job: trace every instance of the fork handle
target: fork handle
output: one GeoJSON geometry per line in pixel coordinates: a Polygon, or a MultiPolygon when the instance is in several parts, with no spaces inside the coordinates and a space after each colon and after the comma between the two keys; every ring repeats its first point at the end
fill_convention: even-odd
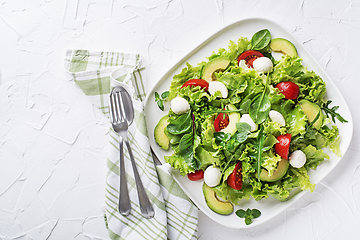
{"type": "Polygon", "coordinates": [[[131,207],[128,189],[127,186],[126,175],[124,159],[123,144],[123,140],[124,139],[120,138],[119,148],[120,152],[120,182],[119,201],[119,210],[120,214],[125,215],[125,216],[130,214],[131,207]]]}
{"type": "Polygon", "coordinates": [[[142,215],[146,218],[152,218],[154,215],[154,211],[148,197],[144,188],[139,174],[136,165],[132,151],[128,140],[126,138],[125,143],[126,144],[129,154],[134,174],[138,195],[139,200],[140,208],[142,215]]]}

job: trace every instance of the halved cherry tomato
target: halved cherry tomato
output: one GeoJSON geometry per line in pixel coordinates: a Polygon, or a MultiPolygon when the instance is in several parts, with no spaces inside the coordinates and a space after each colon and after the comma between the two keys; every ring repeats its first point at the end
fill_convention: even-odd
{"type": "Polygon", "coordinates": [[[286,81],[278,83],[275,87],[279,89],[281,93],[285,96],[286,99],[297,99],[298,96],[300,91],[298,85],[292,82],[288,81],[286,81]]]}
{"type": "Polygon", "coordinates": [[[203,179],[204,175],[204,171],[202,170],[198,170],[193,173],[188,173],[188,179],[192,181],[195,181],[203,179]]]}
{"type": "Polygon", "coordinates": [[[279,142],[275,144],[275,151],[279,156],[280,154],[281,158],[288,160],[289,149],[291,140],[291,134],[287,133],[288,134],[278,136],[277,139],[279,142]]]}
{"type": "Polygon", "coordinates": [[[229,176],[227,180],[228,185],[232,188],[236,190],[240,190],[242,187],[242,169],[241,162],[238,162],[235,166],[234,170],[233,171],[229,176]]]}
{"type": "Polygon", "coordinates": [[[217,117],[215,118],[214,123],[214,127],[216,132],[218,132],[223,129],[227,127],[229,123],[229,118],[228,114],[225,113],[220,113],[219,113],[217,117]],[[224,114],[225,114],[225,118],[224,115],[224,114]]]}
{"type": "Polygon", "coordinates": [[[201,86],[199,87],[204,88],[205,91],[208,91],[209,84],[206,80],[200,79],[191,79],[189,80],[183,84],[181,88],[189,86],[201,86]]]}
{"type": "Polygon", "coordinates": [[[257,51],[253,50],[249,50],[244,52],[238,57],[238,64],[241,60],[245,60],[245,62],[248,66],[249,67],[253,68],[253,61],[258,58],[263,57],[265,56],[261,53],[257,51]]]}

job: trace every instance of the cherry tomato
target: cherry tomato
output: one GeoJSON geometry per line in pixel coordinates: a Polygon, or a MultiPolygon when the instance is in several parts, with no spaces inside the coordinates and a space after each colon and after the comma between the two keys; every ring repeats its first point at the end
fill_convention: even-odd
{"type": "Polygon", "coordinates": [[[188,179],[192,181],[195,181],[203,179],[204,175],[204,171],[202,170],[198,170],[193,173],[188,173],[188,179]]]}
{"type": "Polygon", "coordinates": [[[275,87],[279,89],[281,93],[285,96],[286,99],[297,99],[298,96],[300,91],[298,85],[292,82],[286,81],[278,83],[275,87]]]}
{"type": "Polygon", "coordinates": [[[233,171],[229,176],[227,180],[228,185],[232,188],[236,190],[240,190],[242,187],[242,169],[241,162],[238,162],[235,166],[234,170],[233,171]]]}
{"type": "Polygon", "coordinates": [[[219,113],[217,117],[215,118],[214,123],[214,127],[216,132],[218,132],[223,129],[227,127],[229,123],[229,118],[228,114],[225,113],[220,113],[219,113]],[[225,114],[225,118],[224,115],[224,114],[225,114]]]}
{"type": "Polygon", "coordinates": [[[189,80],[183,84],[181,88],[189,86],[200,86],[200,87],[205,89],[205,91],[208,91],[209,84],[206,80],[200,79],[191,79],[189,80]]]}
{"type": "Polygon", "coordinates": [[[245,60],[245,62],[248,66],[249,67],[253,68],[253,61],[258,58],[263,57],[264,57],[263,54],[257,51],[253,50],[249,50],[244,52],[238,57],[238,64],[241,60],[245,60]]]}
{"type": "Polygon", "coordinates": [[[278,136],[277,139],[279,142],[275,144],[275,151],[279,156],[280,154],[281,158],[288,160],[289,149],[291,140],[291,134],[286,133],[288,134],[278,136]]]}

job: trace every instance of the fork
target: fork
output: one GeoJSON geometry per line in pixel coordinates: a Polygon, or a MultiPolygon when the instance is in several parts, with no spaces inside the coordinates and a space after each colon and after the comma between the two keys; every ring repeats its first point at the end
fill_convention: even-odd
{"type": "Polygon", "coordinates": [[[119,212],[123,215],[127,216],[130,212],[131,208],[128,190],[127,188],[125,168],[123,146],[124,140],[127,147],[131,162],[134,174],[137,190],[139,200],[140,208],[142,215],[146,218],[150,218],[154,216],[154,212],[142,183],[140,176],[138,172],[131,148],[127,136],[128,126],[133,122],[134,112],[132,103],[131,98],[127,91],[122,87],[117,86],[113,89],[110,95],[110,117],[114,131],[118,133],[120,137],[119,149],[120,151],[120,181],[119,204],[119,212]]]}

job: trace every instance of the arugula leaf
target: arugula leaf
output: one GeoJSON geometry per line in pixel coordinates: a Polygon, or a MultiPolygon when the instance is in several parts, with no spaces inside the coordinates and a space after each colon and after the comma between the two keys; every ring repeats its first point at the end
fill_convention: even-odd
{"type": "Polygon", "coordinates": [[[263,145],[265,140],[265,136],[263,133],[263,127],[262,124],[260,129],[256,141],[257,139],[256,146],[256,157],[257,163],[256,161],[257,175],[258,180],[260,183],[260,179],[261,165],[263,160],[262,157],[263,145]]]}
{"type": "Polygon", "coordinates": [[[316,140],[316,135],[317,131],[316,129],[312,128],[313,124],[319,119],[321,113],[320,110],[314,119],[307,127],[304,135],[307,139],[316,140]]]}
{"type": "Polygon", "coordinates": [[[205,112],[204,111],[204,115],[208,115],[216,113],[226,113],[241,112],[242,110],[242,109],[226,110],[216,109],[218,110],[209,110],[205,112]]]}
{"type": "Polygon", "coordinates": [[[330,115],[334,123],[335,123],[335,118],[337,118],[340,122],[345,123],[349,122],[345,119],[339,114],[334,111],[338,110],[339,106],[335,106],[331,108],[329,108],[329,104],[333,101],[329,100],[328,99],[327,104],[326,102],[322,108],[326,114],[327,118],[330,115]]]}

